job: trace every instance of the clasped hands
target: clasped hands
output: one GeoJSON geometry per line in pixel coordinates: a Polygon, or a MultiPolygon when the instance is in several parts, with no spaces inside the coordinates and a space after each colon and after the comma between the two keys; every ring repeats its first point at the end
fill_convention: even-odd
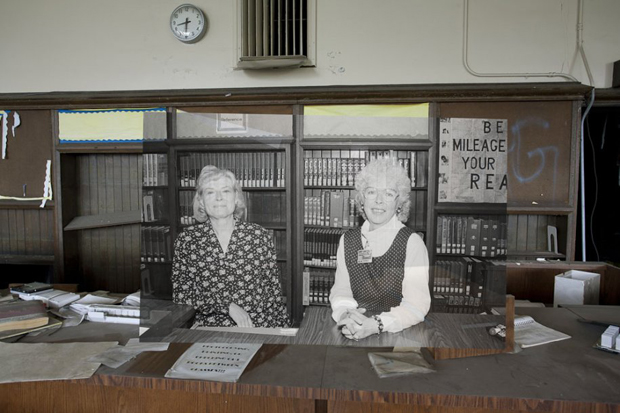
{"type": "Polygon", "coordinates": [[[359,308],[357,309],[348,309],[341,317],[337,324],[344,336],[349,339],[358,340],[380,332],[378,322],[374,319],[363,315],[367,311],[363,308],[359,308]]]}

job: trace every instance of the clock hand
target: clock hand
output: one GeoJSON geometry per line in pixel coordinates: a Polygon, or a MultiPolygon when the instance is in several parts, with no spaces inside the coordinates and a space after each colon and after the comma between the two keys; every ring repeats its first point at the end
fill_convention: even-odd
{"type": "Polygon", "coordinates": [[[185,22],[177,24],[177,26],[184,25],[185,25],[185,29],[187,32],[187,27],[190,22],[191,24],[191,22],[187,17],[185,21],[185,22]]]}

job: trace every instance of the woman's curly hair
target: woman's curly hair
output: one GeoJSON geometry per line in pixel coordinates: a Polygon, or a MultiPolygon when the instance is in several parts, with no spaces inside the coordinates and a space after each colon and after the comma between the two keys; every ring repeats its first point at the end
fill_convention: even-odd
{"type": "Polygon", "coordinates": [[[356,194],[355,199],[364,219],[367,219],[365,212],[362,207],[364,203],[364,190],[370,186],[368,182],[372,179],[384,179],[399,193],[396,209],[396,214],[398,219],[404,223],[408,220],[411,202],[410,198],[411,182],[405,169],[392,158],[382,158],[373,160],[364,167],[356,176],[355,184],[356,194]]]}

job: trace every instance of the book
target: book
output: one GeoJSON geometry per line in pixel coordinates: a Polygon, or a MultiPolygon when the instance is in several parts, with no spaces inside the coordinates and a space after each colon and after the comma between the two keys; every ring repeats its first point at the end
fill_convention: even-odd
{"type": "Polygon", "coordinates": [[[18,294],[23,293],[28,294],[36,292],[48,290],[52,289],[52,285],[46,283],[36,282],[24,284],[23,285],[15,286],[10,288],[11,293],[15,293],[18,294]]]}
{"type": "Polygon", "coordinates": [[[515,342],[521,346],[519,347],[526,348],[546,344],[571,338],[571,336],[545,326],[537,322],[530,316],[520,316],[515,316],[514,328],[515,342]]]}
{"type": "Polygon", "coordinates": [[[46,323],[43,325],[35,327],[15,329],[3,331],[0,331],[0,340],[3,340],[27,334],[34,332],[48,329],[53,328],[60,328],[64,322],[56,318],[47,316],[46,319],[46,323]]]}
{"type": "Polygon", "coordinates": [[[28,329],[42,326],[48,323],[47,311],[45,306],[42,301],[29,301],[17,300],[0,304],[0,331],[16,330],[21,329],[28,329]]]}

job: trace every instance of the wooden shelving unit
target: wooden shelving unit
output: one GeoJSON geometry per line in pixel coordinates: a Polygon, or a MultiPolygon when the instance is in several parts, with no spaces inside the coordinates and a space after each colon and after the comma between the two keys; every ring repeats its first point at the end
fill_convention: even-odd
{"type": "MultiPolygon", "coordinates": [[[[303,185],[303,158],[307,151],[375,150],[424,151],[429,154],[428,185],[424,188],[412,188],[412,193],[426,194],[426,223],[414,227],[424,233],[432,263],[436,260],[436,220],[440,214],[505,214],[515,236],[506,258],[574,259],[577,215],[578,126],[581,104],[589,88],[580,84],[542,84],[458,85],[391,85],[241,89],[230,95],[228,90],[152,91],[131,92],[30,94],[0,96],[3,106],[23,110],[53,111],[64,108],[99,108],[167,106],[167,140],[160,142],[149,142],[151,152],[166,153],[170,162],[168,189],[163,185],[142,189],[167,191],[170,216],[156,225],[170,225],[170,240],[181,231],[178,212],[179,190],[176,180],[179,154],[197,152],[281,151],[286,154],[287,189],[247,188],[254,193],[284,192],[286,200],[286,223],[271,226],[277,231],[286,232],[286,254],[279,259],[287,267],[289,307],[294,319],[300,320],[303,314],[302,289],[304,228],[315,228],[303,223],[303,199],[305,190],[352,190],[352,186],[320,185],[303,185]],[[419,103],[430,102],[430,118],[451,117],[508,119],[508,124],[520,128],[512,135],[521,145],[516,153],[512,151],[508,162],[519,162],[519,166],[509,179],[509,197],[505,207],[486,205],[437,205],[437,126],[431,122],[428,140],[416,142],[399,138],[387,140],[340,138],[336,140],[323,138],[305,139],[302,116],[306,105],[419,103]],[[225,113],[278,114],[292,117],[291,134],[274,140],[214,137],[206,139],[177,137],[179,110],[191,114],[225,113]],[[558,254],[550,253],[540,243],[539,228],[548,224],[558,227],[558,254]],[[558,149],[558,162],[541,164],[540,158],[552,155],[548,146],[558,149]],[[539,182],[533,176],[538,169],[542,171],[539,182]]],[[[82,282],[87,289],[133,290],[139,288],[140,227],[134,218],[140,211],[142,157],[143,145],[134,143],[61,144],[53,146],[54,198],[43,210],[53,215],[54,238],[46,252],[29,252],[34,263],[40,257],[55,256],[55,282],[82,282]],[[106,181],[122,183],[118,191],[137,195],[128,207],[103,208],[111,198],[102,192],[102,208],[96,212],[86,211],[84,189],[105,188],[106,181]],[[106,164],[108,157],[121,163],[117,170],[127,172],[135,187],[122,177],[102,175],[82,183],[79,173],[86,174],[91,161],[106,164]],[[117,262],[110,268],[111,257],[117,262]],[[89,253],[83,248],[90,244],[89,253]]],[[[52,136],[57,136],[58,121],[52,116],[52,136]]],[[[22,204],[20,210],[37,209],[35,205],[22,204]]],[[[164,278],[167,263],[152,264],[164,270],[164,278]]]]}

